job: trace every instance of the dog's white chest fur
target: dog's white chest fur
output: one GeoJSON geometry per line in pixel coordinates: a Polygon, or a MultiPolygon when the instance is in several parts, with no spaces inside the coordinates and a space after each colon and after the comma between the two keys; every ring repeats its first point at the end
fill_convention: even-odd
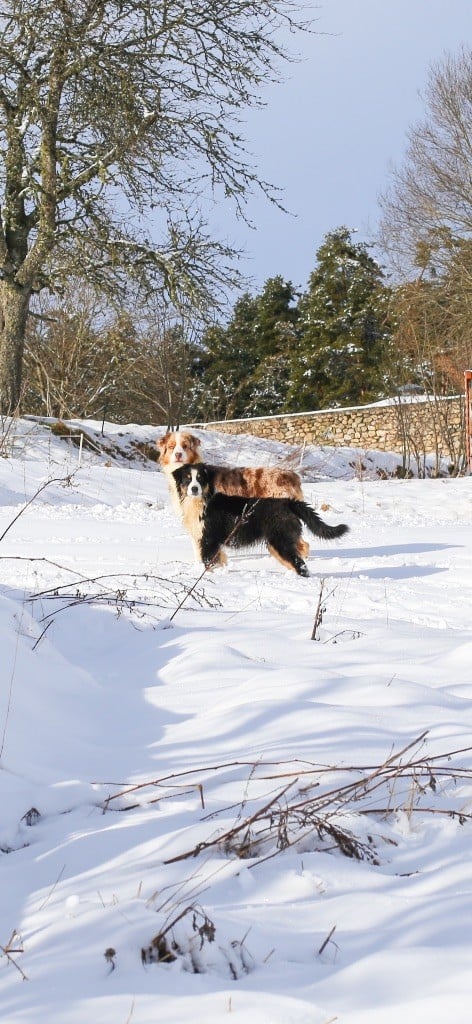
{"type": "Polygon", "coordinates": [[[181,499],[181,512],[184,525],[193,539],[197,543],[199,551],[199,543],[201,539],[203,528],[204,506],[204,500],[202,490],[196,470],[191,467],[190,474],[190,479],[187,488],[187,493],[181,499]]]}
{"type": "Polygon", "coordinates": [[[184,526],[188,532],[192,540],[195,556],[197,561],[201,561],[201,549],[200,545],[204,524],[204,518],[205,504],[201,486],[197,476],[197,472],[192,468],[190,471],[190,479],[185,493],[180,495],[180,512],[184,526]]]}
{"type": "Polygon", "coordinates": [[[204,506],[204,502],[202,497],[185,496],[182,500],[180,506],[181,514],[183,523],[193,540],[197,542],[201,539],[203,527],[204,506]]]}

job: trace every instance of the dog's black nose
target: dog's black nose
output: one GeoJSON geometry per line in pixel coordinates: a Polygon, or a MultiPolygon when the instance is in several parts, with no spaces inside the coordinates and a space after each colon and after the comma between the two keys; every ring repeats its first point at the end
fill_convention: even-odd
{"type": "Polygon", "coordinates": [[[197,485],[192,485],[191,489],[191,493],[197,495],[199,491],[199,489],[197,485]]]}

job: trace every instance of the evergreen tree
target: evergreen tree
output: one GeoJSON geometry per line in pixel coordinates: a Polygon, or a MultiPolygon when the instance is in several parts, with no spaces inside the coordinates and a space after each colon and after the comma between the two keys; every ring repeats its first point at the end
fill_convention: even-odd
{"type": "Polygon", "coordinates": [[[216,419],[272,414],[283,409],[289,377],[290,354],[296,342],[296,323],[298,315],[294,302],[295,296],[292,284],[279,276],[267,280],[261,293],[255,296],[245,293],[236,303],[230,320],[226,328],[220,325],[209,328],[204,337],[193,391],[192,412],[195,418],[216,419]]]}
{"type": "Polygon", "coordinates": [[[226,327],[220,324],[208,328],[203,337],[201,347],[193,368],[193,382],[190,401],[190,418],[206,420],[232,418],[240,417],[246,394],[246,381],[255,368],[256,360],[254,341],[254,324],[256,315],[255,300],[246,292],[237,300],[230,320],[226,327]]]}
{"type": "Polygon", "coordinates": [[[246,399],[246,414],[256,416],[275,414],[284,410],[289,379],[289,369],[291,356],[298,339],[297,330],[298,310],[294,303],[296,298],[292,283],[285,281],[280,275],[267,280],[261,294],[256,301],[256,318],[254,326],[254,341],[256,356],[256,364],[247,383],[249,393],[246,399]]]}
{"type": "Polygon", "coordinates": [[[350,229],[342,227],[326,235],[317,253],[317,265],[309,279],[308,289],[299,302],[299,322],[300,341],[291,361],[290,385],[287,396],[287,410],[298,411],[369,402],[385,395],[382,374],[383,351],[388,340],[387,309],[388,290],[383,282],[382,270],[369,253],[365,243],[353,243],[350,229]]]}

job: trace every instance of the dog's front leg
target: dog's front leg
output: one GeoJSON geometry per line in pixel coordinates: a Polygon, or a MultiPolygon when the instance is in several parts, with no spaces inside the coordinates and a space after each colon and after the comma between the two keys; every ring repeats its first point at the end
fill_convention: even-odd
{"type": "Polygon", "coordinates": [[[200,542],[196,539],[192,537],[191,540],[194,554],[194,558],[196,563],[201,564],[203,560],[200,542]]]}
{"type": "Polygon", "coordinates": [[[204,530],[201,540],[200,548],[201,552],[201,558],[206,568],[210,570],[218,566],[225,566],[227,563],[227,558],[218,540],[216,539],[210,539],[204,530]]]}

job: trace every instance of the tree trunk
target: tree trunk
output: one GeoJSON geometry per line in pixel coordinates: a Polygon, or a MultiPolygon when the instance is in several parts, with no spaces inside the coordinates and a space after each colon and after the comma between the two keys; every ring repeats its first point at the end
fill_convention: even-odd
{"type": "Polygon", "coordinates": [[[31,293],[29,288],[21,288],[4,279],[0,284],[0,415],[10,415],[19,409],[21,395],[22,369],[24,343],[31,293]]]}

